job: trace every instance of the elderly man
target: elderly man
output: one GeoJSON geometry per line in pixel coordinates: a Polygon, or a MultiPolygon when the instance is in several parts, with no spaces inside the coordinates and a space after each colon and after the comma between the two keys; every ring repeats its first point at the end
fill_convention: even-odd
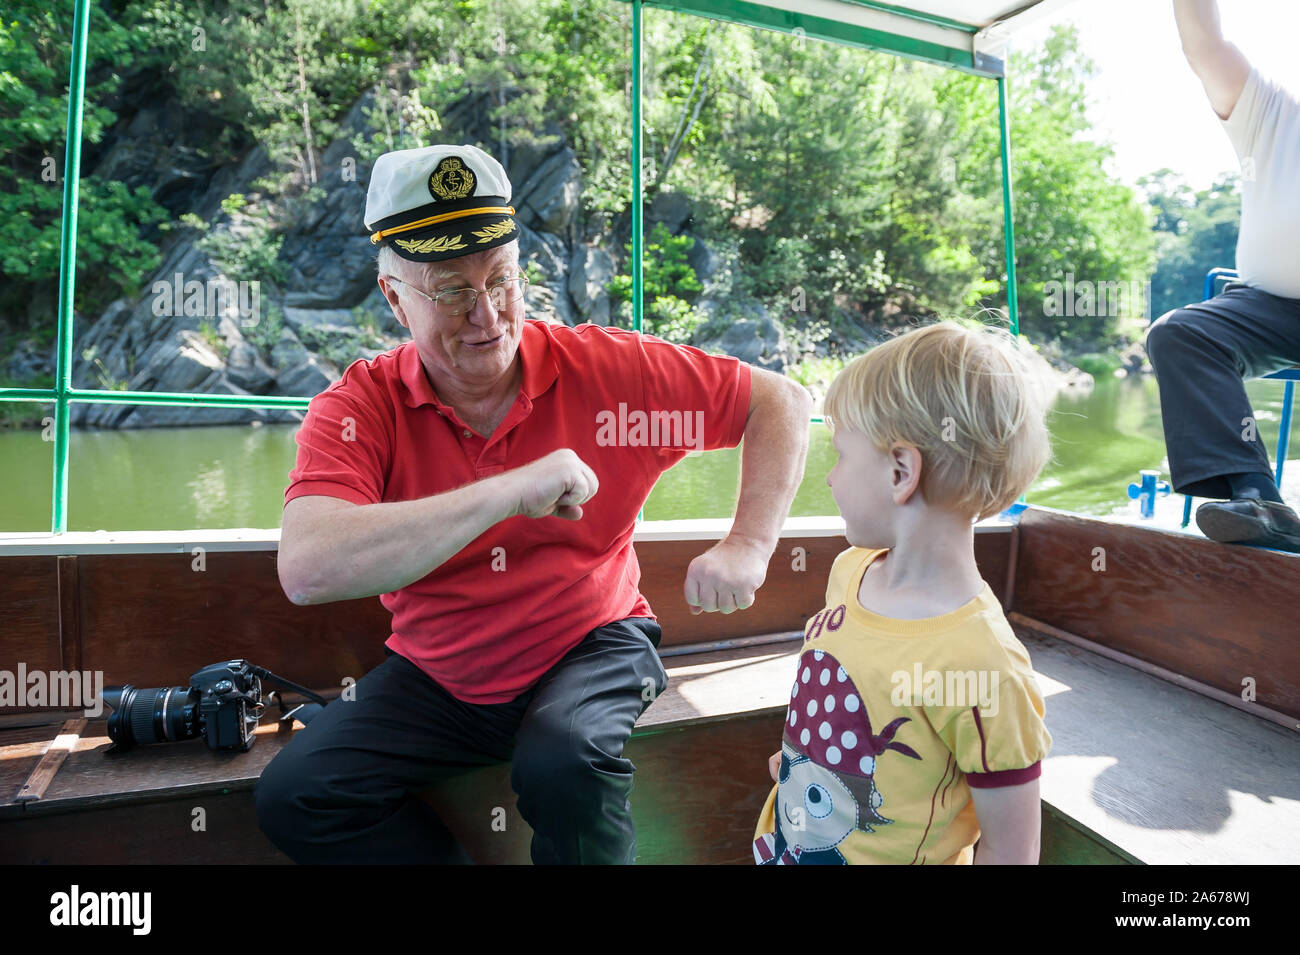
{"type": "Polygon", "coordinates": [[[1285,505],[1270,471],[1268,455],[1260,437],[1242,378],[1263,376],[1300,362],[1300,252],[1295,239],[1300,229],[1300,103],[1294,94],[1265,79],[1222,34],[1216,0],[1174,0],[1174,11],[1184,50],[1243,165],[1243,205],[1237,255],[1239,279],[1216,298],[1169,312],[1151,327],[1146,346],[1158,379],[1171,477],[1177,492],[1227,500],[1204,503],[1196,512],[1197,524],[1210,539],[1300,552],[1300,517],[1285,505]]]}
{"type": "Polygon", "coordinates": [[[473,146],[437,146],[386,153],[373,166],[365,222],[379,248],[379,285],[411,341],[370,361],[357,362],[312,403],[298,436],[299,454],[286,494],[279,559],[281,585],[294,604],[309,604],[377,595],[394,616],[386,660],[356,683],[355,698],[332,702],[267,766],[256,792],[259,823],[274,843],[298,862],[433,862],[465,859],[443,824],[415,792],[450,769],[509,759],[519,810],[532,828],[535,863],[632,863],[637,845],[628,802],[634,768],[622,751],[637,718],[667,681],[656,651],[661,631],[638,587],[640,572],[631,540],[636,515],[658,476],[692,450],[744,445],[740,496],[730,534],[690,563],[683,593],[693,612],[730,612],[751,606],[803,471],[811,400],[800,385],[736,361],[623,330],[526,320],[510,184],[501,165],[473,146]]]}

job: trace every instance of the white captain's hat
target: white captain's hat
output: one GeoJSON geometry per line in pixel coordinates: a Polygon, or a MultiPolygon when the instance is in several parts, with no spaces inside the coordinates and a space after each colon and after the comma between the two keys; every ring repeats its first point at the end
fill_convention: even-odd
{"type": "Polygon", "coordinates": [[[490,249],[513,241],[519,234],[513,207],[507,204],[512,190],[503,166],[482,150],[471,145],[437,145],[385,153],[376,160],[370,176],[364,222],[373,244],[386,243],[401,257],[418,262],[440,261],[490,249]]]}

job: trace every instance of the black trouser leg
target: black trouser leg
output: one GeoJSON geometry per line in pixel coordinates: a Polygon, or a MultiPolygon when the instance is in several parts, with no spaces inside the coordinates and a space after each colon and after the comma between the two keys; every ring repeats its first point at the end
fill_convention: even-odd
{"type": "Polygon", "coordinates": [[[394,654],[355,684],[355,700],[335,699],[289,742],[264,770],[254,792],[260,826],[275,845],[299,863],[437,863],[469,861],[437,815],[415,793],[455,769],[510,759],[512,737],[527,704],[527,694],[510,703],[478,706],[458,700],[403,657],[394,654]]]}
{"type": "Polygon", "coordinates": [[[621,753],[637,718],[668,681],[655,649],[661,630],[650,618],[629,618],[593,630],[529,691],[508,704],[476,705],[459,701],[402,656],[393,655],[355,685],[355,700],[333,700],[267,766],[254,790],[260,826],[275,845],[300,863],[431,863],[467,860],[442,822],[415,793],[440,777],[468,766],[514,759],[511,778],[523,816],[535,830],[532,852],[535,862],[632,862],[635,857],[635,839],[628,801],[635,767],[621,753]]]}
{"type": "Polygon", "coordinates": [[[534,863],[634,863],[637,843],[629,803],[635,766],[621,754],[637,718],[668,683],[656,650],[661,630],[650,618],[630,618],[595,629],[539,682],[519,729],[511,778],[521,814],[533,829],[532,856],[534,863]]]}
{"type": "Polygon", "coordinates": [[[1157,376],[1171,480],[1176,492],[1223,499],[1233,496],[1228,474],[1270,473],[1268,452],[1259,436],[1243,379],[1259,377],[1300,363],[1300,301],[1280,298],[1246,286],[1232,285],[1216,298],[1172,311],[1151,326],[1145,345],[1157,376]]]}

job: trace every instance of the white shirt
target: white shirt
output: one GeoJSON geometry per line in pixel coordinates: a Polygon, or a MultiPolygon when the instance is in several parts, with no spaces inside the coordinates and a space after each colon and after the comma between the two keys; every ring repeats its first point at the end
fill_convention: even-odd
{"type": "Polygon", "coordinates": [[[1236,255],[1237,269],[1243,283],[1280,297],[1300,299],[1300,103],[1294,94],[1266,79],[1254,67],[1228,120],[1222,122],[1242,165],[1242,214],[1236,255]]]}

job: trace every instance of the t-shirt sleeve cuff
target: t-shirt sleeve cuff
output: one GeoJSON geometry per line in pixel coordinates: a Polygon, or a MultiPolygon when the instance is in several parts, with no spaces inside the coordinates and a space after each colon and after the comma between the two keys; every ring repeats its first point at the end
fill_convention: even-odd
{"type": "Polygon", "coordinates": [[[360,506],[376,503],[370,496],[351,486],[327,481],[299,481],[285,489],[285,504],[298,497],[313,496],[322,496],[341,499],[360,506]]]}
{"type": "Polygon", "coordinates": [[[966,773],[966,781],[971,788],[998,788],[1018,785],[1033,781],[1041,777],[1041,760],[1025,768],[984,773],[966,773]]]}

